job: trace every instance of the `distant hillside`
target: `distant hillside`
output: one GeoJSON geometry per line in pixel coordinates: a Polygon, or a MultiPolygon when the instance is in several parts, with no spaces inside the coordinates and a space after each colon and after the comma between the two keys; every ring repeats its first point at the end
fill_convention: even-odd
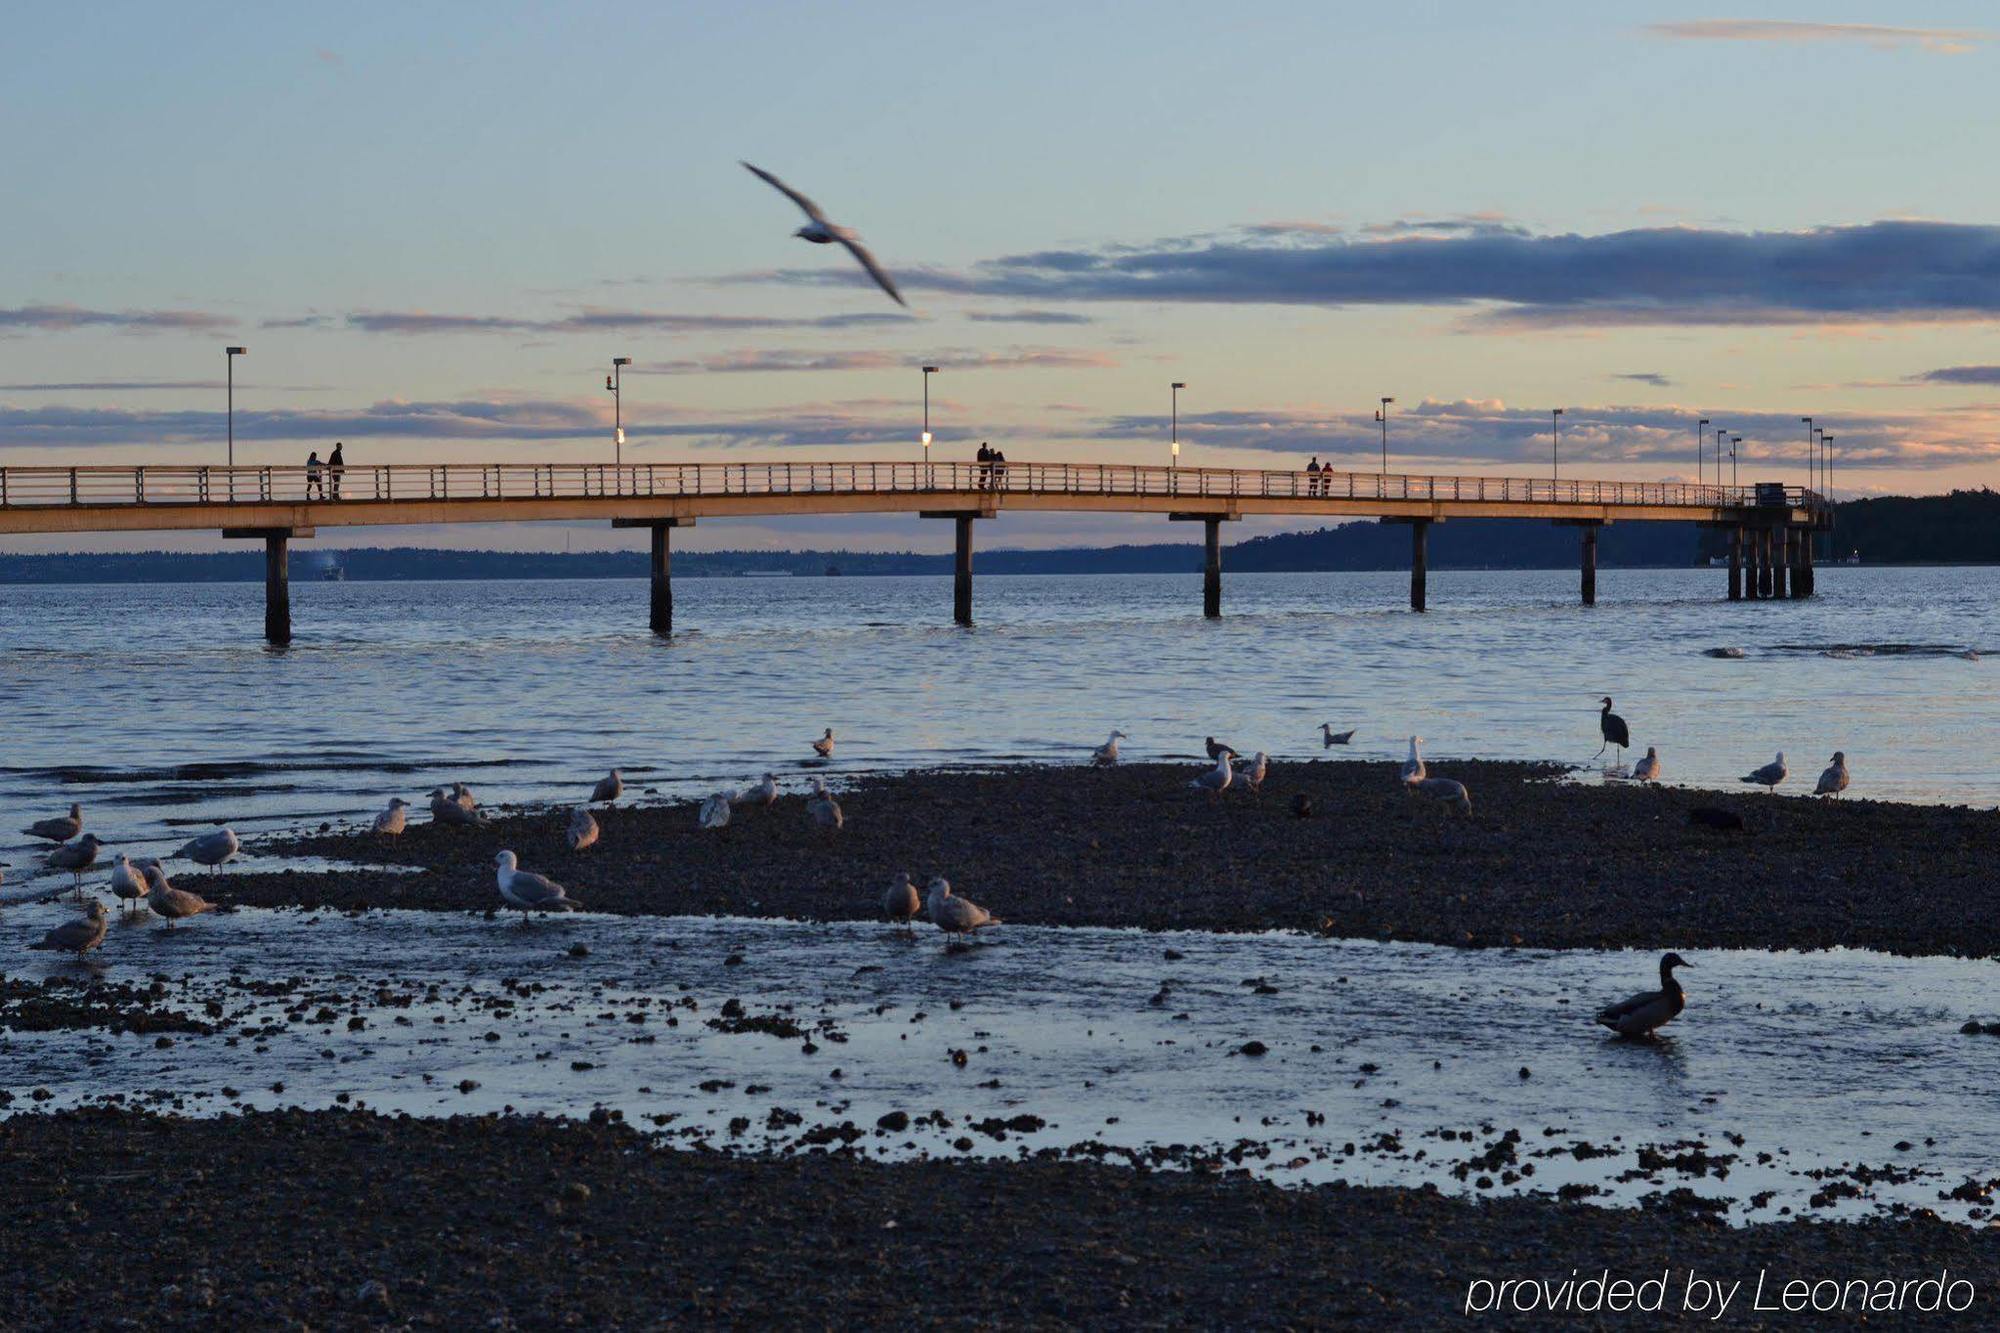
{"type": "MultiPolygon", "coordinates": [[[[1835,545],[1842,554],[1859,548],[1866,563],[2000,563],[2000,493],[1984,489],[1931,497],[1895,497],[1847,502],[1837,508],[1835,545]]],[[[644,577],[642,552],[526,553],[405,548],[330,549],[303,544],[293,549],[293,578],[305,582],[333,563],[356,581],[644,577]]],[[[262,580],[263,552],[250,548],[216,553],[156,552],[103,554],[0,555],[0,583],[233,582],[262,580]]],[[[1224,568],[1238,572],[1400,570],[1408,566],[1411,539],[1404,525],[1357,522],[1335,527],[1251,538],[1226,547],[1224,568]]],[[[1576,529],[1516,520],[1476,519],[1437,523],[1430,532],[1428,555],[1433,569],[1530,569],[1575,567],[1579,541],[1576,529]]],[[[949,555],[835,551],[676,552],[676,576],[822,575],[832,570],[854,576],[949,573],[949,555]]],[[[977,572],[996,575],[1193,572],[1201,566],[1198,542],[1092,548],[979,551],[977,572]]],[[[1684,523],[1611,524],[1600,531],[1599,563],[1608,568],[1691,567],[1721,549],[1719,535],[1684,523]]]]}

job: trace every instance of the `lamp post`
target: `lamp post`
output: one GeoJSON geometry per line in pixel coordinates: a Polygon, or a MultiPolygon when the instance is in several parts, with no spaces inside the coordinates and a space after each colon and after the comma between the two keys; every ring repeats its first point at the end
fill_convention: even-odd
{"type": "Polygon", "coordinates": [[[1180,443],[1178,439],[1177,416],[1178,392],[1187,387],[1186,382],[1171,382],[1170,451],[1171,461],[1170,465],[1177,468],[1180,451],[1180,443]]]}
{"type": "Polygon", "coordinates": [[[1737,446],[1741,443],[1742,439],[1740,435],[1731,434],[1730,439],[1731,485],[1736,488],[1739,484],[1739,480],[1737,460],[1738,456],[1737,446]]]}
{"type": "Polygon", "coordinates": [[[1704,482],[1703,463],[1703,443],[1705,436],[1705,429],[1710,423],[1708,418],[1701,418],[1698,423],[1696,435],[1697,449],[1697,487],[1704,482]]]}
{"type": "Polygon", "coordinates": [[[1387,409],[1396,400],[1392,397],[1385,396],[1380,399],[1380,405],[1375,414],[1375,419],[1380,428],[1381,436],[1381,473],[1386,476],[1387,467],[1386,456],[1386,437],[1387,409]]]}
{"type": "Polygon", "coordinates": [[[1559,419],[1564,413],[1565,409],[1554,407],[1551,411],[1552,419],[1552,480],[1559,479],[1559,419]]]}
{"type": "Polygon", "coordinates": [[[923,365],[921,369],[923,390],[923,422],[920,438],[925,474],[925,482],[928,487],[931,479],[929,450],[933,439],[929,424],[929,378],[938,372],[939,367],[934,365],[923,365]]]}
{"type": "Polygon", "coordinates": [[[1813,418],[1809,416],[1800,417],[1801,422],[1807,426],[1808,458],[1808,490],[1812,483],[1812,456],[1814,436],[1813,418]]]}
{"type": "Polygon", "coordinates": [[[622,467],[622,447],[624,440],[622,425],[622,367],[631,364],[632,358],[618,355],[612,359],[613,371],[606,379],[606,389],[614,394],[614,467],[622,467]]]}
{"type": "Polygon", "coordinates": [[[233,366],[235,358],[247,353],[247,348],[243,346],[227,346],[225,350],[227,373],[227,407],[226,411],[227,447],[227,462],[230,467],[234,468],[233,437],[233,366]]]}
{"type": "Polygon", "coordinates": [[[1821,462],[1821,483],[1825,497],[1830,504],[1832,500],[1831,471],[1831,448],[1834,437],[1822,431],[1821,436],[1822,457],[1821,462]]]}
{"type": "Polygon", "coordinates": [[[1716,438],[1715,454],[1717,474],[1717,485],[1722,486],[1722,447],[1727,437],[1726,429],[1718,427],[1715,432],[1716,438]]]}

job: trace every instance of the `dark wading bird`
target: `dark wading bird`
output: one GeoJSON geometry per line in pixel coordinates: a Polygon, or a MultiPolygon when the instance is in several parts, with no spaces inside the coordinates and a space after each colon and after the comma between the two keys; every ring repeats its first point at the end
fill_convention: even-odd
{"type": "Polygon", "coordinates": [[[790,187],[777,177],[744,161],[746,169],[791,199],[809,218],[808,224],[797,229],[793,235],[816,244],[842,244],[882,290],[900,305],[906,306],[893,281],[861,242],[858,234],[851,229],[832,223],[812,200],[790,187]]]}
{"type": "Polygon", "coordinates": [[[1612,712],[1613,701],[1608,695],[1602,698],[1600,729],[1603,741],[1594,759],[1602,754],[1604,748],[1616,747],[1618,751],[1618,762],[1622,762],[1622,750],[1631,744],[1628,726],[1622,717],[1612,712]]]}
{"type": "Polygon", "coordinates": [[[1681,986],[1672,974],[1674,968],[1693,965],[1676,953],[1669,952],[1662,957],[1659,966],[1661,985],[1658,991],[1641,993],[1606,1008],[1596,1015],[1596,1022],[1627,1038],[1648,1038],[1660,1027],[1679,1015],[1685,1008],[1685,996],[1681,986]]]}

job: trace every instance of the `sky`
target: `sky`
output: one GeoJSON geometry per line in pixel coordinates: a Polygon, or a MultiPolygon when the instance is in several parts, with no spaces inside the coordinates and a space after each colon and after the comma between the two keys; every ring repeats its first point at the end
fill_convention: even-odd
{"type": "MultiPolygon", "coordinates": [[[[1632,3],[811,5],[761,4],[21,7],[0,50],[0,176],[10,187],[0,255],[0,465],[222,461],[224,345],[238,342],[235,424],[239,462],[297,463],[339,439],[356,462],[605,460],[611,452],[610,358],[632,356],[621,396],[628,462],[916,458],[925,362],[938,457],[964,456],[989,439],[1013,460],[1167,462],[1169,383],[1179,379],[1184,466],[1378,468],[1377,399],[1390,395],[1389,464],[1397,472],[1547,476],[1550,408],[1562,406],[1564,475],[1692,480],[1699,417],[1738,433],[1741,479],[1806,481],[1805,414],[1834,434],[1836,493],[1921,493],[2000,482],[2000,178],[1977,164],[2000,159],[2000,12],[1985,4],[1770,3],[1739,11],[1632,3]],[[794,240],[801,216],[738,160],[773,171],[860,232],[911,304],[893,305],[839,249],[794,240]]],[[[910,518],[704,523],[686,546],[936,548],[950,535],[910,518]]],[[[638,539],[594,525],[371,530],[351,543],[624,548],[638,539]]],[[[1157,519],[1010,515],[989,546],[1185,540],[1157,519]]],[[[169,545],[146,538],[15,538],[0,550],[169,545]]]]}

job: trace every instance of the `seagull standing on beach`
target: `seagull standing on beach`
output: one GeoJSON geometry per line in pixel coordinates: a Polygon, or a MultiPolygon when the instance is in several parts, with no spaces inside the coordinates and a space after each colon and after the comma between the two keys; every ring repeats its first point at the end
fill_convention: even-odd
{"type": "Polygon", "coordinates": [[[99,848],[104,845],[94,833],[84,833],[73,841],[65,843],[50,850],[45,857],[45,862],[51,869],[68,870],[79,885],[82,873],[96,861],[99,848]]]}
{"type": "Polygon", "coordinates": [[[1328,748],[1339,745],[1350,745],[1357,731],[1352,729],[1344,732],[1336,733],[1332,732],[1330,723],[1322,722],[1322,734],[1323,748],[1328,748]]]}
{"type": "Polygon", "coordinates": [[[1121,730],[1113,729],[1109,734],[1107,741],[1092,750],[1092,761],[1096,766],[1103,767],[1115,766],[1119,760],[1119,741],[1128,737],[1121,730]]]}
{"type": "Polygon", "coordinates": [[[739,798],[739,803],[759,809],[767,809],[776,803],[778,794],[777,781],[773,773],[767,772],[759,783],[747,789],[739,798]]]}
{"type": "Polygon", "coordinates": [[[1189,788],[1207,792],[1213,801],[1231,786],[1234,774],[1231,762],[1231,753],[1224,747],[1219,753],[1215,768],[1199,775],[1187,784],[1189,788]]]}
{"type": "Polygon", "coordinates": [[[126,855],[120,855],[111,873],[110,885],[114,895],[121,901],[121,907],[129,907],[145,896],[148,890],[143,868],[134,866],[126,855]]]}
{"type": "Polygon", "coordinates": [[[100,946],[108,929],[104,905],[93,897],[87,904],[84,916],[49,930],[40,942],[29,945],[28,949],[69,952],[80,958],[90,950],[100,946]]]}
{"type": "Polygon", "coordinates": [[[1425,778],[1427,771],[1421,750],[1423,737],[1412,735],[1409,739],[1408,756],[1401,768],[1399,778],[1405,784],[1419,782],[1425,778]]]}
{"type": "Polygon", "coordinates": [[[823,759],[831,758],[835,748],[835,738],[833,729],[828,726],[822,737],[812,743],[812,748],[819,757],[823,759]]]}
{"type": "Polygon", "coordinates": [[[522,925],[527,925],[529,911],[572,911],[577,906],[567,895],[563,886],[541,875],[519,870],[515,853],[504,849],[495,858],[497,884],[500,895],[507,903],[523,912],[522,925]]]}
{"type": "Polygon", "coordinates": [[[429,805],[433,823],[451,826],[472,826],[480,822],[474,807],[461,801],[440,787],[429,793],[429,805]]]}
{"type": "Polygon", "coordinates": [[[1252,794],[1260,794],[1262,783],[1268,771],[1268,754],[1259,750],[1235,775],[1236,780],[1249,789],[1252,794]]]}
{"type": "Polygon", "coordinates": [[[573,812],[565,831],[566,840],[571,851],[581,851],[595,844],[600,837],[600,828],[597,821],[586,807],[576,807],[573,812]]]}
{"type": "Polygon", "coordinates": [[[1627,1038],[1648,1038],[1660,1027],[1680,1014],[1685,1009],[1685,997],[1681,986],[1672,974],[1674,968],[1693,965],[1671,951],[1662,957],[1659,966],[1661,985],[1659,991],[1640,993],[1604,1009],[1595,1016],[1595,1021],[1627,1038]]]}
{"type": "Polygon", "coordinates": [[[923,908],[921,898],[908,872],[900,872],[883,895],[882,905],[885,915],[893,922],[901,924],[907,932],[913,934],[911,923],[923,908]]]}
{"type": "Polygon", "coordinates": [[[931,921],[950,936],[960,936],[984,928],[1001,924],[1001,920],[970,900],[954,896],[947,880],[939,875],[928,884],[926,906],[931,921]]]}
{"type": "Polygon", "coordinates": [[[1844,751],[1837,751],[1833,755],[1829,766],[1820,775],[1815,791],[1815,795],[1830,795],[1837,796],[1846,790],[1850,780],[1844,751]]]}
{"type": "Polygon", "coordinates": [[[158,863],[149,863],[143,868],[149,887],[147,902],[153,913],[163,918],[170,930],[175,921],[192,917],[214,910],[214,906],[199,895],[173,886],[158,863]]]}
{"type": "Polygon", "coordinates": [[[812,200],[790,187],[774,175],[746,162],[742,163],[749,171],[791,199],[808,216],[809,222],[792,233],[797,237],[816,244],[842,244],[882,290],[901,306],[906,306],[894,283],[868,250],[863,246],[857,233],[851,229],[832,223],[812,200]]]}
{"type": "Polygon", "coordinates": [[[1742,777],[1740,781],[1746,784],[1767,786],[1767,790],[1774,791],[1776,786],[1784,781],[1788,775],[1784,753],[1777,752],[1774,762],[1761,767],[1742,777]]]}
{"type": "Polygon", "coordinates": [[[1462,815],[1470,816],[1471,804],[1468,791],[1462,783],[1450,779],[1426,776],[1406,785],[1411,793],[1437,802],[1441,805],[1457,809],[1462,815]]]}
{"type": "Polygon", "coordinates": [[[619,770],[614,767],[607,776],[596,783],[590,797],[591,803],[608,803],[615,802],[623,792],[622,776],[619,770]]]}
{"type": "Polygon", "coordinates": [[[80,804],[73,803],[67,816],[40,820],[22,830],[23,834],[57,843],[65,843],[77,837],[83,830],[83,816],[80,804]]]}
{"type": "Polygon", "coordinates": [[[730,822],[732,804],[736,796],[735,791],[722,791],[711,795],[702,802],[698,810],[698,823],[702,829],[716,829],[724,827],[730,822]]]}
{"type": "Polygon", "coordinates": [[[1663,768],[1655,747],[1649,746],[1645,757],[1633,766],[1630,776],[1632,780],[1639,782],[1659,782],[1663,768]]]}
{"type": "Polygon", "coordinates": [[[407,827],[407,810],[411,804],[399,797],[390,800],[386,808],[375,817],[372,826],[372,832],[379,836],[391,837],[400,836],[407,827]]]}
{"type": "Polygon", "coordinates": [[[220,866],[236,856],[240,848],[239,838],[230,828],[222,827],[190,840],[177,850],[175,856],[192,860],[218,874],[220,866]]]}
{"type": "Polygon", "coordinates": [[[809,816],[818,827],[834,831],[840,830],[844,825],[844,811],[828,790],[823,780],[815,777],[813,781],[813,794],[806,803],[806,810],[809,816]]]}

